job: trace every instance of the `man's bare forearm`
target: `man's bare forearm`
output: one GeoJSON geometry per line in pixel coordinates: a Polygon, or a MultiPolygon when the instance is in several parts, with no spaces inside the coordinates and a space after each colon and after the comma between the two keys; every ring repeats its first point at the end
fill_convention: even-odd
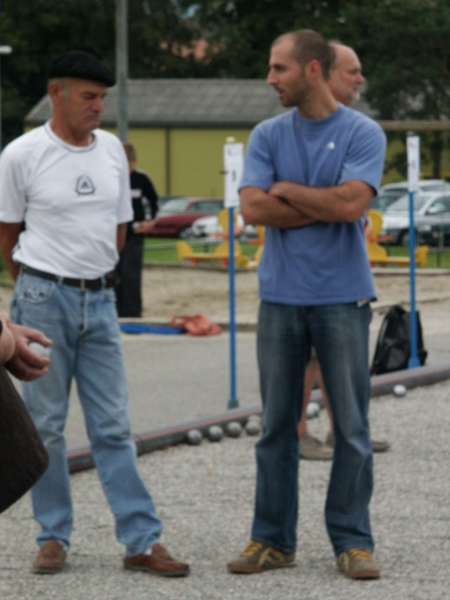
{"type": "Polygon", "coordinates": [[[14,281],[16,280],[19,274],[20,269],[20,265],[12,260],[11,256],[7,257],[3,256],[7,270],[10,275],[14,281]]]}
{"type": "Polygon", "coordinates": [[[265,225],[277,228],[299,228],[310,224],[315,221],[299,208],[272,194],[269,194],[258,188],[244,188],[241,192],[240,198],[241,202],[241,212],[245,222],[254,225],[265,225]]]}
{"type": "Polygon", "coordinates": [[[12,260],[12,253],[22,229],[22,223],[0,223],[0,248],[2,255],[4,261],[8,271],[14,280],[16,280],[19,273],[20,266],[12,260]]]}
{"type": "Polygon", "coordinates": [[[117,235],[116,237],[117,249],[119,253],[123,250],[124,247],[126,242],[127,230],[127,225],[126,223],[124,224],[119,224],[117,228],[117,235]]]}
{"type": "Polygon", "coordinates": [[[363,182],[357,181],[347,182],[341,185],[325,188],[305,186],[290,182],[285,181],[275,183],[268,192],[283,199],[290,205],[297,208],[310,218],[324,222],[353,222],[358,220],[368,208],[370,201],[374,194],[372,188],[363,182]]]}

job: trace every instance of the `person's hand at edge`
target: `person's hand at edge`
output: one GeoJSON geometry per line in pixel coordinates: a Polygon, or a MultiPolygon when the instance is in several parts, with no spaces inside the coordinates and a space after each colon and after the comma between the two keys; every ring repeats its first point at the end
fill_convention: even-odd
{"type": "Polygon", "coordinates": [[[11,359],[15,351],[16,345],[14,336],[9,326],[7,319],[2,317],[0,320],[0,364],[4,364],[6,362],[11,359]]]}
{"type": "Polygon", "coordinates": [[[44,334],[37,330],[10,322],[7,323],[15,341],[15,351],[10,360],[5,363],[5,366],[12,375],[24,381],[31,381],[45,375],[48,371],[50,360],[47,356],[43,356],[33,351],[28,345],[32,342],[36,342],[47,348],[51,347],[52,343],[44,334]]]}

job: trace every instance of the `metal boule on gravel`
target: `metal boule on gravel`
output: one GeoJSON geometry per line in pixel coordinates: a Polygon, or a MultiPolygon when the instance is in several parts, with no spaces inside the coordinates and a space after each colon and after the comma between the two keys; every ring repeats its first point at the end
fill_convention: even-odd
{"type": "Polygon", "coordinates": [[[226,434],[230,437],[236,438],[240,436],[242,432],[242,427],[240,423],[235,421],[234,421],[227,423],[227,424],[225,428],[226,434]]]}
{"type": "Polygon", "coordinates": [[[221,427],[215,425],[208,427],[208,437],[210,441],[215,442],[219,442],[223,439],[224,433],[221,427]]]}
{"type": "Polygon", "coordinates": [[[321,407],[319,403],[315,401],[310,401],[307,406],[306,413],[307,418],[309,419],[318,417],[320,413],[321,407]]]}
{"type": "Polygon", "coordinates": [[[403,397],[405,396],[407,392],[407,388],[402,384],[395,384],[393,388],[393,392],[394,396],[399,397],[403,397]]]}
{"type": "Polygon", "coordinates": [[[255,436],[259,434],[261,430],[260,419],[258,418],[250,418],[247,422],[245,426],[245,430],[248,435],[255,436]]]}
{"type": "Polygon", "coordinates": [[[199,445],[202,443],[203,437],[201,432],[197,429],[193,429],[188,431],[186,436],[187,440],[187,442],[191,445],[199,445]]]}

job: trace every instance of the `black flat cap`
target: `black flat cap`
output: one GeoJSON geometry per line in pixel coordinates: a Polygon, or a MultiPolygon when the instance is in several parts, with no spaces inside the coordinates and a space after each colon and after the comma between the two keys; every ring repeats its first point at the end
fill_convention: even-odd
{"type": "Polygon", "coordinates": [[[73,78],[89,80],[111,87],[115,84],[115,78],[111,71],[101,61],[95,54],[89,52],[78,50],[71,50],[55,58],[50,65],[48,75],[48,79],[59,78],[73,78]]]}

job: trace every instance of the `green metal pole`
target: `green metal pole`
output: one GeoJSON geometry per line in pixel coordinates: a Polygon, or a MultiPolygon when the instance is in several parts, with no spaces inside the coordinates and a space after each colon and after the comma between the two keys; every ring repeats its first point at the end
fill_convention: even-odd
{"type": "Polygon", "coordinates": [[[116,68],[117,90],[117,129],[118,135],[122,142],[128,141],[128,90],[127,88],[128,76],[128,7],[127,0],[116,0],[116,68]]]}

